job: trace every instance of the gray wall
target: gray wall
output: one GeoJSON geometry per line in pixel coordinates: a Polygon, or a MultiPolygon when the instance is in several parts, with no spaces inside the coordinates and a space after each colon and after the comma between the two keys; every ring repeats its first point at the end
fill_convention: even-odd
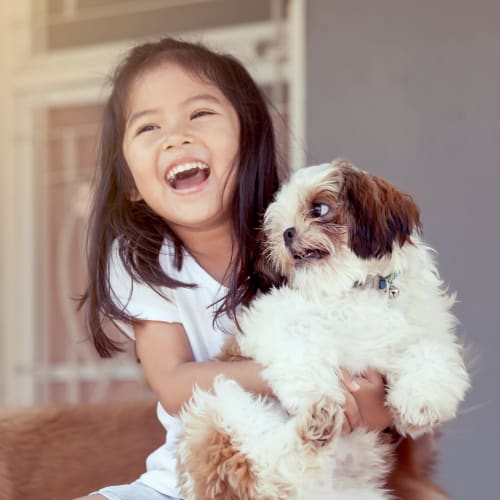
{"type": "Polygon", "coordinates": [[[500,438],[499,379],[497,358],[500,347],[499,253],[500,233],[500,2],[493,0],[308,0],[307,6],[307,97],[308,163],[323,162],[337,156],[346,157],[365,169],[386,177],[413,194],[421,207],[425,239],[439,251],[439,265],[442,276],[460,296],[456,311],[462,323],[460,329],[476,361],[473,367],[473,387],[457,420],[446,426],[440,455],[439,480],[455,500],[500,498],[500,438]]]}

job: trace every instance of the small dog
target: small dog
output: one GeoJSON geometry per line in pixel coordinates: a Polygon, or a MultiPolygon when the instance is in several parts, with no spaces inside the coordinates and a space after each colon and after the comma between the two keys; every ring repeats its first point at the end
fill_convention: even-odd
{"type": "Polygon", "coordinates": [[[197,390],[181,414],[184,430],[177,449],[181,491],[187,500],[280,500],[341,498],[345,500],[380,500],[392,497],[383,485],[390,469],[392,445],[386,442],[382,433],[360,429],[342,436],[344,394],[340,366],[357,375],[371,366],[383,374],[387,383],[386,401],[392,412],[395,430],[402,436],[418,437],[454,417],[470,383],[455,333],[456,319],[450,310],[456,298],[444,291],[429,247],[422,242],[418,208],[410,196],[399,192],[389,182],[361,171],[344,160],[298,170],[282,188],[266,212],[264,224],[268,262],[288,283],[256,299],[238,317],[239,327],[226,347],[223,359],[252,358],[263,366],[262,374],[277,399],[265,399],[245,392],[236,382],[218,376],[212,392],[197,390]]]}

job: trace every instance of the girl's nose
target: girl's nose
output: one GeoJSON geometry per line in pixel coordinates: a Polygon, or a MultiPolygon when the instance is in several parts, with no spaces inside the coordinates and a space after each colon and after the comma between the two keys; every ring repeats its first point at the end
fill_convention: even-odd
{"type": "Polygon", "coordinates": [[[193,141],[191,137],[187,134],[175,133],[176,134],[171,134],[166,137],[161,148],[166,151],[173,148],[179,147],[186,144],[191,144],[193,141]]]}

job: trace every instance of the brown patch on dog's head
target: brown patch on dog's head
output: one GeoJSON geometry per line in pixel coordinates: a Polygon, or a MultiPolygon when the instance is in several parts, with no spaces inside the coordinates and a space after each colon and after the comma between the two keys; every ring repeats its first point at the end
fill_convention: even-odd
{"type": "Polygon", "coordinates": [[[361,171],[344,161],[339,161],[332,164],[342,173],[343,183],[339,196],[342,202],[343,212],[349,235],[349,246],[356,255],[363,259],[380,258],[391,254],[395,243],[401,247],[406,243],[411,243],[411,233],[421,231],[419,209],[410,195],[400,192],[389,182],[379,177],[361,171]]]}

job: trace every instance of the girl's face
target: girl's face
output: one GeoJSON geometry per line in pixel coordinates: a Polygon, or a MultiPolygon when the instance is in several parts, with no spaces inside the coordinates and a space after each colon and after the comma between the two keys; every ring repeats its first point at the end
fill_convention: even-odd
{"type": "Polygon", "coordinates": [[[198,79],[175,63],[162,63],[138,77],[131,86],[127,102],[126,123],[123,144],[123,152],[138,190],[133,199],[143,199],[151,209],[166,220],[172,229],[180,236],[184,231],[192,229],[207,229],[231,221],[230,202],[234,189],[235,168],[238,158],[240,125],[235,109],[216,85],[198,79]]]}

